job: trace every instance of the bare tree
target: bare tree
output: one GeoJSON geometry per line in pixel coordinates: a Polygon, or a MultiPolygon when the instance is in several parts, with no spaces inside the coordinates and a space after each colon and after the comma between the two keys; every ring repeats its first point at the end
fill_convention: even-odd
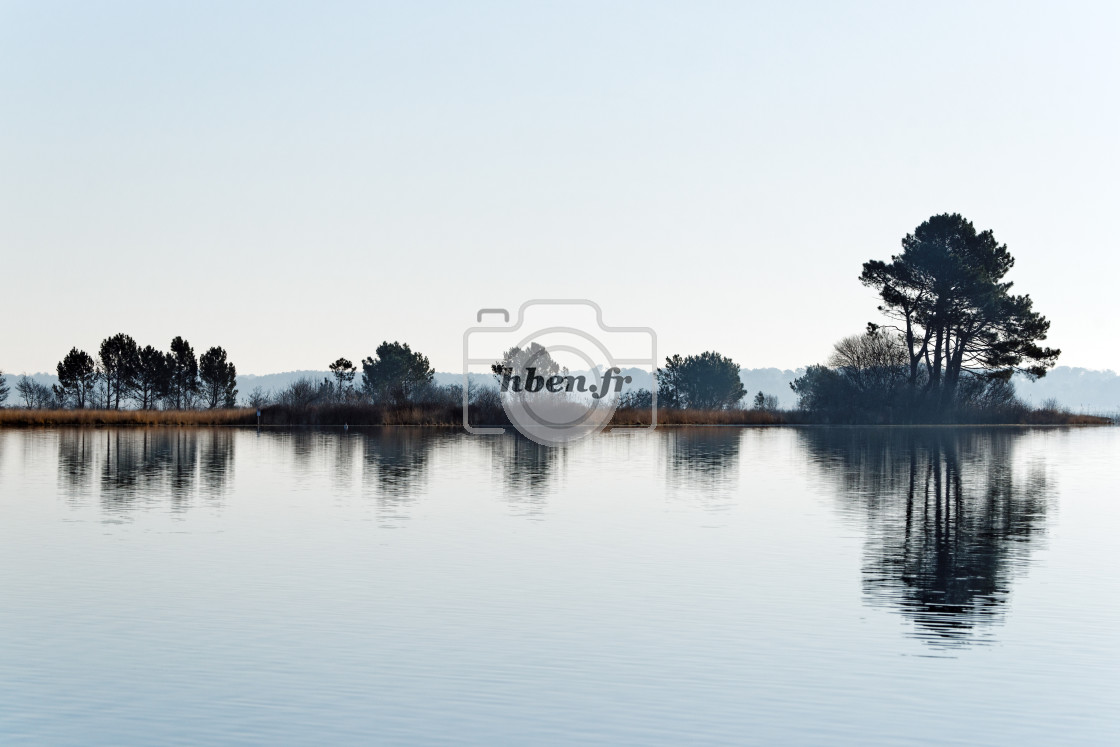
{"type": "Polygon", "coordinates": [[[266,406],[271,403],[271,397],[269,393],[265,391],[262,387],[258,385],[247,395],[246,401],[249,406],[258,409],[266,406]]]}
{"type": "Polygon", "coordinates": [[[31,409],[45,409],[51,407],[54,400],[51,389],[23,374],[16,383],[16,390],[26,408],[31,409]]]}
{"type": "Polygon", "coordinates": [[[876,392],[887,398],[896,389],[906,384],[909,358],[904,341],[898,333],[882,328],[874,328],[865,334],[846,337],[835,344],[833,353],[827,364],[838,370],[859,392],[876,392]]]}
{"type": "Polygon", "coordinates": [[[323,384],[330,385],[328,380],[321,384],[308,377],[302,377],[292,382],[286,389],[279,392],[276,397],[277,404],[290,407],[299,408],[306,407],[321,402],[330,392],[325,392],[323,384]]]}

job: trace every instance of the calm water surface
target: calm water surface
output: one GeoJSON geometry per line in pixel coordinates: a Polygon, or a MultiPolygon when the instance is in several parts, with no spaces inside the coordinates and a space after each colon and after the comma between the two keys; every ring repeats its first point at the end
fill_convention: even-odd
{"type": "Polygon", "coordinates": [[[1120,742],[1120,586],[1115,577],[1120,510],[1116,485],[1120,429],[709,429],[603,436],[557,451],[511,437],[476,437],[419,430],[264,432],[248,430],[0,430],[0,744],[661,743],[1109,743],[1120,742]]]}

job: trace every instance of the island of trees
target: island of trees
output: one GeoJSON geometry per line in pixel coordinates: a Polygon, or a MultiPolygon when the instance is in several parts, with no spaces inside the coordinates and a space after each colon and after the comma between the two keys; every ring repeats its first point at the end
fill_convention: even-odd
{"type": "MultiPolygon", "coordinates": [[[[1006,276],[1015,263],[1006,246],[956,213],[933,216],[901,240],[901,252],[887,260],[871,259],[864,264],[858,281],[879,293],[879,319],[868,322],[865,331],[839,340],[825,363],[811,366],[791,386],[799,401],[795,411],[780,411],[774,394],[745,392],[736,362],[715,351],[668,357],[655,376],[659,423],[767,424],[792,423],[852,424],[1102,422],[1106,419],[1072,415],[1052,407],[1032,411],[1016,397],[1011,376],[1042,377],[1053,367],[1061,351],[1043,346],[1051,323],[1034,309],[1030,296],[1016,294],[1006,276]]],[[[259,414],[264,424],[461,424],[463,391],[459,385],[438,386],[427,357],[400,342],[383,342],[358,366],[343,356],[331,363],[326,379],[301,378],[275,394],[258,389],[238,397],[235,367],[222,347],[211,347],[196,358],[193,347],[181,337],[172,338],[167,351],[140,345],[123,332],[104,339],[95,356],[73,347],[57,365],[58,384],[51,388],[22,376],[14,386],[21,408],[0,413],[0,423],[105,422],[254,424],[259,414]]],[[[468,390],[469,416],[476,423],[507,423],[496,387],[478,386],[468,390]]],[[[622,393],[613,422],[622,425],[650,422],[654,393],[640,388],[622,393]]],[[[546,352],[512,349],[494,367],[494,375],[530,354],[556,368],[546,352]]],[[[12,393],[0,377],[0,406],[12,393]]]]}

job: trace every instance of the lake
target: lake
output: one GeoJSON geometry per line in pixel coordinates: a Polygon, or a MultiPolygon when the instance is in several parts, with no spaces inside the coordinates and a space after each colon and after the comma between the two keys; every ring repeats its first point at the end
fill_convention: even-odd
{"type": "Polygon", "coordinates": [[[265,431],[233,429],[0,430],[0,744],[411,744],[958,743],[1115,743],[1120,737],[1120,587],[1114,575],[1120,519],[1116,488],[1120,429],[784,428],[680,428],[602,435],[557,450],[512,436],[484,437],[427,429],[265,431]]]}

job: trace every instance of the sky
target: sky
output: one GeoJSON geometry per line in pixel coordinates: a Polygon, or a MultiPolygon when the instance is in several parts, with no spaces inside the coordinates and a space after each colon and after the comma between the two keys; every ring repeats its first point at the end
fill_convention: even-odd
{"type": "Polygon", "coordinates": [[[200,351],[221,344],[243,374],[322,368],[341,355],[357,362],[384,340],[408,341],[440,370],[461,370],[463,333],[482,307],[515,308],[531,298],[588,298],[600,304],[608,324],[653,327],[661,355],[716,349],[746,368],[803,366],[826,359],[833,342],[877,319],[875,294],[857,281],[862,262],[898,252],[900,238],[934,213],[959,212],[1006,243],[1018,262],[1010,277],[1053,323],[1048,344],[1064,349],[1060,364],[1120,370],[1116,289],[1120,257],[1115,221],[1120,200],[1120,3],[658,3],[652,2],[460,3],[0,2],[0,313],[0,369],[7,373],[50,371],[72,345],[94,352],[102,338],[121,331],[158,348],[182,334],[200,351]]]}

